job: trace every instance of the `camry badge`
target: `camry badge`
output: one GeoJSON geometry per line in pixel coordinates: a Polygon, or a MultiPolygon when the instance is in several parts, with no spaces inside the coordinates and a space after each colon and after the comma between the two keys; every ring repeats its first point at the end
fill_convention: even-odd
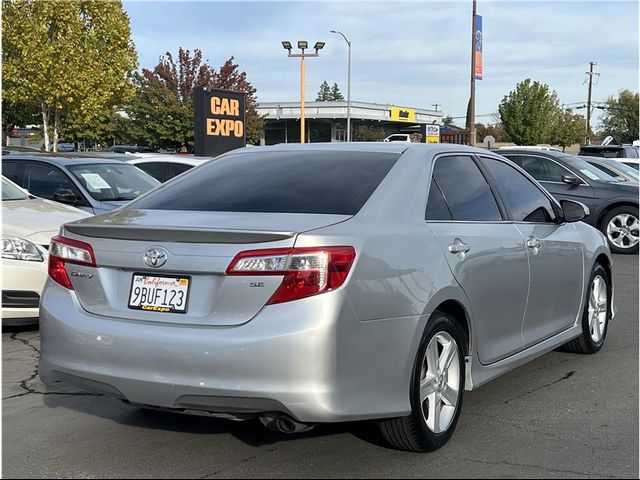
{"type": "Polygon", "coordinates": [[[164,249],[158,248],[151,248],[145,252],[144,257],[144,261],[149,267],[158,268],[164,265],[168,258],[168,253],[164,249]]]}

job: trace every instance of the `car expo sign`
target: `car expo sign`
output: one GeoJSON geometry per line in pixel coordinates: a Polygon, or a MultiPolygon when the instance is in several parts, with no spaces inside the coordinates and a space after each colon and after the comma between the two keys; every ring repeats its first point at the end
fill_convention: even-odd
{"type": "Polygon", "coordinates": [[[391,120],[394,121],[406,122],[415,123],[416,119],[416,114],[415,109],[401,107],[391,106],[391,120]]]}
{"type": "Polygon", "coordinates": [[[202,156],[213,156],[246,146],[245,93],[199,87],[194,89],[194,123],[195,131],[194,154],[202,156]]]}

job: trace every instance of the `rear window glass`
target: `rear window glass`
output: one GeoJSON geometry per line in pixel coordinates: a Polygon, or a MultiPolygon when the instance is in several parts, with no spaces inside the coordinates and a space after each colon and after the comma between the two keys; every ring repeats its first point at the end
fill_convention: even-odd
{"type": "Polygon", "coordinates": [[[396,153],[344,152],[325,151],[263,152],[230,155],[209,163],[188,172],[168,185],[131,204],[132,208],[170,210],[301,213],[354,215],[358,212],[396,162],[400,155],[396,153]]]}

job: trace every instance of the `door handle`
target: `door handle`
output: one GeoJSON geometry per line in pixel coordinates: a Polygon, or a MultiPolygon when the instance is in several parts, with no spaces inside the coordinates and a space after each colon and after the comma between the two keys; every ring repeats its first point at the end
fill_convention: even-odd
{"type": "Polygon", "coordinates": [[[532,236],[527,240],[526,245],[527,247],[534,250],[534,252],[536,252],[542,248],[542,243],[540,240],[533,236],[532,236]]]}
{"type": "Polygon", "coordinates": [[[457,237],[454,242],[448,246],[448,249],[450,253],[455,254],[463,254],[467,253],[470,249],[470,246],[459,239],[457,237]]]}

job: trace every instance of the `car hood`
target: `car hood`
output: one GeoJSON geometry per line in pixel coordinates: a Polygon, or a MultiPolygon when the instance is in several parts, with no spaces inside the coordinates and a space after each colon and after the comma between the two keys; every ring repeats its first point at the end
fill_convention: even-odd
{"type": "Polygon", "coordinates": [[[88,217],[90,214],[76,208],[48,200],[37,198],[31,199],[2,201],[3,229],[4,234],[25,238],[39,244],[48,244],[51,236],[56,234],[62,224],[88,217]]]}

